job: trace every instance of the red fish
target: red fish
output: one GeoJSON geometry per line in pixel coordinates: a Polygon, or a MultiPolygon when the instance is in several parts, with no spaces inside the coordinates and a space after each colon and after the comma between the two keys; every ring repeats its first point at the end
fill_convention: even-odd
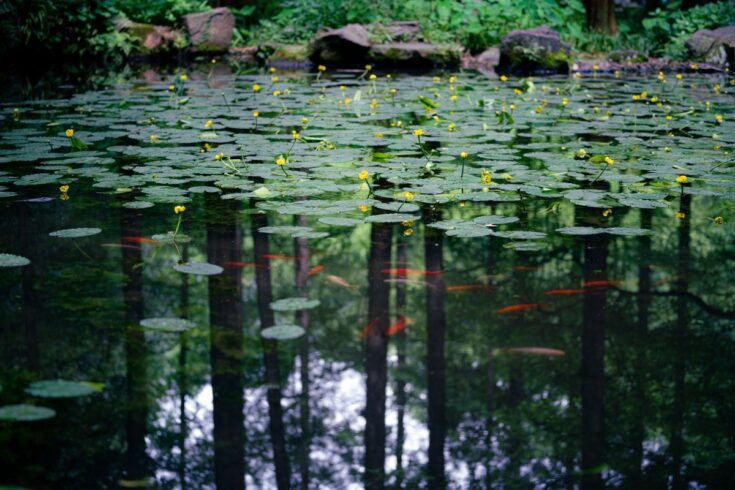
{"type": "Polygon", "coordinates": [[[392,324],[388,328],[386,332],[386,336],[391,336],[400,332],[404,330],[407,324],[405,316],[399,315],[398,319],[392,324]]]}
{"type": "Polygon", "coordinates": [[[266,254],[262,255],[262,258],[270,260],[295,260],[295,256],[289,256],[274,254],[266,254]]]}
{"type": "Polygon", "coordinates": [[[137,236],[125,236],[121,238],[124,241],[141,244],[158,244],[159,242],[149,238],[137,236]]]}
{"type": "Polygon", "coordinates": [[[407,268],[391,268],[389,269],[383,269],[381,272],[385,274],[402,275],[419,275],[426,276],[439,275],[443,274],[443,271],[431,271],[415,269],[407,268]]]}
{"type": "Polygon", "coordinates": [[[449,286],[445,289],[449,292],[455,292],[478,291],[491,291],[495,289],[495,287],[491,285],[479,284],[473,285],[457,285],[449,286]]]}
{"type": "Polygon", "coordinates": [[[614,285],[621,283],[621,281],[611,280],[596,280],[594,281],[589,281],[584,283],[584,287],[588,288],[599,287],[606,287],[614,285]]]}
{"type": "Polygon", "coordinates": [[[363,339],[367,338],[373,330],[377,321],[377,319],[373,319],[375,320],[370,321],[367,326],[364,327],[359,336],[363,339]]]}
{"type": "Polygon", "coordinates": [[[111,248],[115,248],[136,250],[140,250],[140,247],[132,245],[121,244],[113,243],[106,243],[101,245],[102,247],[111,248]]]}
{"type": "Polygon", "coordinates": [[[538,308],[541,304],[532,303],[534,304],[518,304],[505,307],[498,309],[497,313],[503,314],[516,312],[523,311],[530,309],[538,308]]]}
{"type": "Polygon", "coordinates": [[[308,277],[312,277],[311,276],[323,271],[324,269],[323,265],[318,265],[309,269],[308,273],[308,277]]]}
{"type": "Polygon", "coordinates": [[[584,294],[588,292],[587,290],[583,289],[551,289],[553,290],[548,290],[544,292],[544,294],[561,296],[564,295],[571,295],[584,294]]]}
{"type": "Polygon", "coordinates": [[[354,287],[350,284],[344,279],[338,276],[334,275],[326,275],[326,280],[331,283],[342,287],[349,288],[354,287]]]}
{"type": "Polygon", "coordinates": [[[269,266],[266,264],[253,262],[231,261],[227,261],[229,262],[224,262],[223,266],[230,267],[240,267],[238,268],[253,267],[257,268],[259,267],[263,267],[267,268],[269,266]]]}
{"type": "Polygon", "coordinates": [[[514,265],[513,270],[521,272],[532,272],[536,271],[540,268],[536,266],[526,266],[518,265],[520,266],[515,266],[514,265]]]}
{"type": "Polygon", "coordinates": [[[566,355],[565,351],[557,349],[541,347],[515,347],[511,348],[506,348],[502,349],[502,352],[509,353],[515,353],[528,354],[549,356],[556,357],[560,357],[566,355]]]}

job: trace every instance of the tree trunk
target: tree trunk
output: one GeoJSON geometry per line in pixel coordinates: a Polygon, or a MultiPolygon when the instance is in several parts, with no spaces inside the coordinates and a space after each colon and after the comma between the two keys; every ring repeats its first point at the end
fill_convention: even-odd
{"type": "Polygon", "coordinates": [[[586,11],[587,23],[587,28],[592,31],[595,31],[606,34],[617,34],[617,27],[614,9],[614,0],[583,0],[586,11]]]}

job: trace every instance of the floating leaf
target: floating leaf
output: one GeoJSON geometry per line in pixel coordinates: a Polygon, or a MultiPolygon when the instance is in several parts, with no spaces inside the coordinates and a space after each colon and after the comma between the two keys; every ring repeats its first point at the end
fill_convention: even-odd
{"type": "Polygon", "coordinates": [[[11,422],[26,422],[44,420],[54,417],[57,413],[53,410],[45,407],[27,404],[20,404],[16,405],[12,405],[0,406],[0,421],[11,422]]]}
{"type": "Polygon", "coordinates": [[[0,253],[0,267],[18,267],[25,266],[30,264],[30,260],[22,256],[15,255],[11,254],[0,253]]]}
{"type": "Polygon", "coordinates": [[[556,229],[558,233],[566,235],[578,235],[580,236],[601,234],[605,232],[605,228],[583,227],[564,227],[556,229]]]}
{"type": "Polygon", "coordinates": [[[65,229],[56,231],[49,233],[49,236],[61,238],[78,238],[92,236],[101,233],[102,230],[99,228],[73,228],[71,229],[65,229]]]}
{"type": "Polygon", "coordinates": [[[205,263],[185,263],[183,264],[178,264],[174,266],[174,269],[180,272],[185,273],[197,275],[203,275],[208,276],[221,274],[223,272],[223,268],[219,266],[213,264],[205,263]]]}
{"type": "Polygon", "coordinates": [[[85,396],[92,394],[98,391],[88,383],[57,379],[55,380],[45,380],[32,383],[25,391],[32,396],[47,398],[67,398],[85,396]]]}
{"type": "Polygon", "coordinates": [[[302,327],[293,325],[277,325],[261,330],[261,335],[263,338],[277,340],[289,340],[298,338],[304,335],[305,331],[302,327]]]}
{"type": "Polygon", "coordinates": [[[291,298],[286,298],[275,301],[270,304],[271,309],[275,311],[294,311],[310,309],[317,307],[320,303],[320,300],[316,299],[311,300],[307,298],[299,297],[293,297],[291,298]]]}
{"type": "Polygon", "coordinates": [[[351,227],[359,225],[365,222],[362,220],[352,218],[332,217],[321,217],[318,221],[323,224],[335,226],[351,227]]]}

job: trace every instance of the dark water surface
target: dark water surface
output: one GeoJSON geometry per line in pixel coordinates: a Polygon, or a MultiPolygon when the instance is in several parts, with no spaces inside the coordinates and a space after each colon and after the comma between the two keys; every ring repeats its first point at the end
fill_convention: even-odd
{"type": "Polygon", "coordinates": [[[735,488],[735,231],[734,108],[730,79],[687,73],[681,79],[594,77],[498,81],[470,73],[423,76],[326,73],[318,78],[305,73],[226,73],[219,65],[205,71],[125,78],[93,91],[64,87],[61,94],[0,105],[0,488],[271,488],[336,489],[381,488],[519,489],[532,488],[735,488]],[[369,187],[358,176],[366,169],[369,187]]]}

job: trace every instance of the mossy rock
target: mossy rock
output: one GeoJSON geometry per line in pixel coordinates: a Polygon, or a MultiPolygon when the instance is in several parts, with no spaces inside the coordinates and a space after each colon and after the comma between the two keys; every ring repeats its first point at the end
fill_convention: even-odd
{"type": "Polygon", "coordinates": [[[570,46],[561,42],[558,34],[545,25],[533,29],[512,31],[503,39],[500,49],[500,58],[498,68],[499,73],[529,74],[538,73],[568,73],[571,62],[571,50],[570,46]]]}

